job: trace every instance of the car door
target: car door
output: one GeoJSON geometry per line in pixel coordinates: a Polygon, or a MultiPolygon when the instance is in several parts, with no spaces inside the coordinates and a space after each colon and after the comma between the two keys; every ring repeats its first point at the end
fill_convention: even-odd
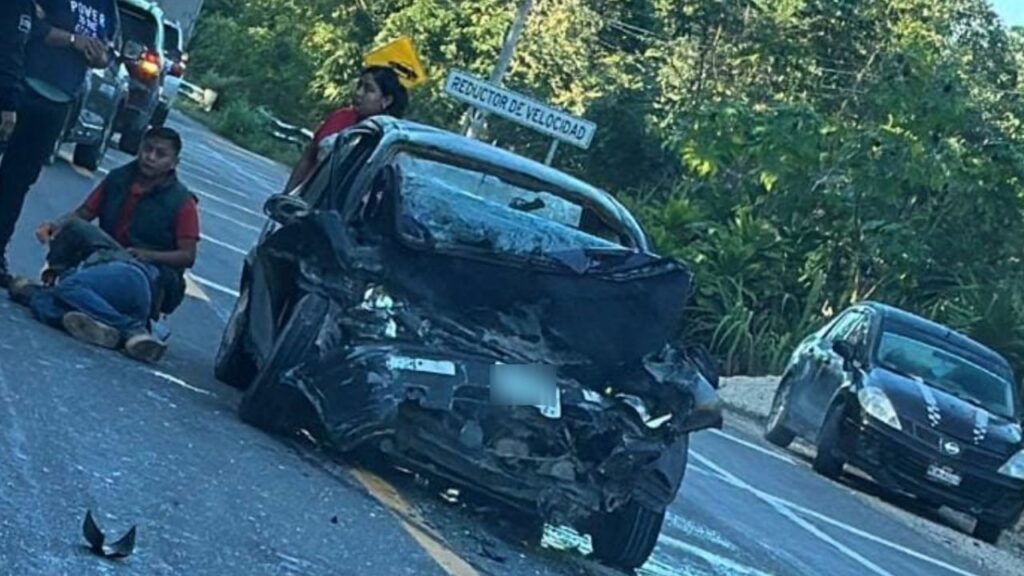
{"type": "Polygon", "coordinates": [[[791,380],[792,389],[788,396],[787,409],[789,416],[789,427],[802,436],[813,436],[816,432],[819,419],[821,390],[818,382],[832,352],[831,343],[837,335],[845,332],[858,317],[856,310],[848,310],[843,312],[827,327],[805,339],[795,352],[786,376],[791,380]]]}
{"type": "MultiPolygon", "coordinates": [[[[359,167],[360,161],[367,153],[366,148],[372,144],[373,135],[368,131],[353,128],[342,133],[331,154],[318,165],[311,176],[306,181],[287,192],[284,196],[300,199],[310,211],[333,210],[339,194],[343,196],[359,167]]],[[[252,338],[255,355],[260,363],[268,356],[281,326],[279,321],[281,314],[280,298],[276,297],[272,290],[274,283],[270,279],[271,272],[267,270],[256,261],[256,254],[259,248],[282,228],[282,224],[269,216],[265,222],[258,241],[247,257],[247,267],[252,273],[249,297],[251,301],[249,310],[250,334],[261,336],[252,338]]]]}
{"type": "Polygon", "coordinates": [[[843,358],[833,350],[834,343],[842,341],[848,343],[859,355],[863,355],[871,325],[871,318],[866,310],[850,310],[849,319],[820,342],[815,353],[817,368],[808,387],[808,412],[813,415],[812,428],[816,435],[822,424],[837,390],[848,378],[847,372],[849,368],[843,358]]]}

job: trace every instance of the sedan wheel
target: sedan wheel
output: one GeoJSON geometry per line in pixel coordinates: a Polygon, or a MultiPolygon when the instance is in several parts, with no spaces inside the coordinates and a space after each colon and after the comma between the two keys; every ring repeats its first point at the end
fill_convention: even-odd
{"type": "Polygon", "coordinates": [[[785,426],[789,398],[792,387],[792,380],[786,376],[781,382],[775,393],[764,434],[765,439],[771,443],[784,448],[789,446],[795,438],[795,434],[785,426]]]}
{"type": "Polygon", "coordinates": [[[256,375],[257,368],[255,362],[245,348],[245,334],[248,329],[246,319],[248,312],[249,288],[243,288],[225,329],[215,361],[215,377],[222,382],[240,390],[246,390],[256,375]]]}
{"type": "Polygon", "coordinates": [[[813,464],[814,470],[820,474],[834,480],[839,478],[842,474],[845,461],[838,453],[838,447],[840,435],[840,428],[843,416],[843,407],[837,404],[830,408],[818,436],[817,449],[813,464]]]}
{"type": "Polygon", "coordinates": [[[291,370],[303,362],[316,345],[316,338],[324,322],[329,306],[328,301],[319,295],[307,294],[296,303],[275,342],[269,356],[245,394],[239,406],[239,415],[243,421],[268,431],[278,433],[288,433],[300,426],[311,424],[314,417],[309,401],[299,390],[282,382],[282,378],[291,370]]]}

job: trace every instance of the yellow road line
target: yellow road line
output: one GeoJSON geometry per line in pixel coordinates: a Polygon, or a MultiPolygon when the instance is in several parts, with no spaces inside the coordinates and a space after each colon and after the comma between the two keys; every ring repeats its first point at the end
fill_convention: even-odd
{"type": "Polygon", "coordinates": [[[393,486],[378,476],[366,470],[355,469],[350,472],[360,484],[375,498],[399,518],[403,527],[424,551],[451,576],[480,576],[479,572],[447,546],[442,536],[426,525],[421,515],[407,503],[393,486]]]}

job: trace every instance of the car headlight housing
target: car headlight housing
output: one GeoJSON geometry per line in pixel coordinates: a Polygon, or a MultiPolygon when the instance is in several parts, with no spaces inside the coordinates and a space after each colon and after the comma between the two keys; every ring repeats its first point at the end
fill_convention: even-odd
{"type": "Polygon", "coordinates": [[[999,473],[1017,479],[1024,480],[1024,450],[1021,450],[1013,456],[999,469],[999,473]]]}
{"type": "Polygon", "coordinates": [[[880,388],[863,388],[858,393],[858,399],[864,411],[869,415],[887,425],[897,430],[903,430],[895,409],[886,394],[880,388]]]}

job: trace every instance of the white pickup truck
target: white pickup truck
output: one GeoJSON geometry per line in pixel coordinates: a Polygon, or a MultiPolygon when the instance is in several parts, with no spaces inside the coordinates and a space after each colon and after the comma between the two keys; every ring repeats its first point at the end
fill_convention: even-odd
{"type": "Polygon", "coordinates": [[[188,59],[188,55],[184,48],[184,41],[182,28],[179,22],[164,20],[164,77],[159,105],[152,119],[152,125],[156,126],[163,125],[177,98],[183,78],[188,59]]]}

